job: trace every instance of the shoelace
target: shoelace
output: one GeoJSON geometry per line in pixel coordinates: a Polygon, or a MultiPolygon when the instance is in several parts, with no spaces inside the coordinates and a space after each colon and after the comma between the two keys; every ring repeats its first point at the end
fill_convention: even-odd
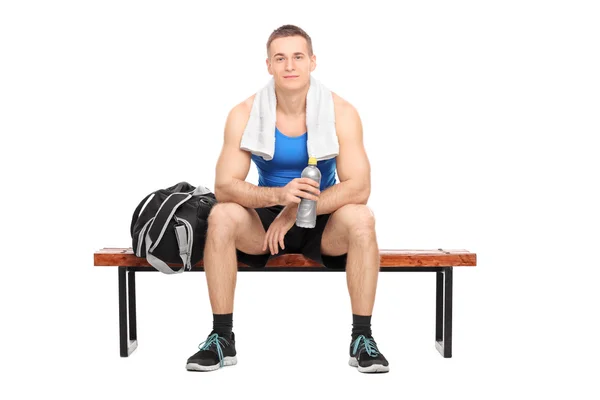
{"type": "Polygon", "coordinates": [[[361,349],[365,349],[368,355],[372,357],[376,357],[379,353],[375,342],[373,338],[368,338],[363,335],[359,335],[353,344],[353,354],[356,354],[358,356],[357,350],[361,349]]]}
{"type": "Polygon", "coordinates": [[[223,354],[221,346],[221,340],[225,341],[224,342],[225,346],[229,345],[228,341],[223,337],[219,337],[218,333],[214,333],[208,337],[206,341],[203,342],[198,346],[200,350],[209,350],[212,346],[216,347],[219,360],[220,366],[223,367],[223,354]]]}

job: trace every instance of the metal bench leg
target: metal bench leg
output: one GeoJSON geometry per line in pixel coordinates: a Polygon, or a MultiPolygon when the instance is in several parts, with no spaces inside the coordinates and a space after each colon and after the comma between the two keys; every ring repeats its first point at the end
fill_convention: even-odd
{"type": "Polygon", "coordinates": [[[442,272],[436,272],[436,348],[444,358],[452,358],[452,309],[453,267],[445,267],[442,272]]]}
{"type": "Polygon", "coordinates": [[[127,271],[127,267],[118,267],[119,299],[119,317],[120,339],[120,353],[121,357],[128,357],[137,347],[136,305],[135,300],[135,271],[127,271]],[[128,331],[128,322],[129,324],[129,334],[128,331]]]}

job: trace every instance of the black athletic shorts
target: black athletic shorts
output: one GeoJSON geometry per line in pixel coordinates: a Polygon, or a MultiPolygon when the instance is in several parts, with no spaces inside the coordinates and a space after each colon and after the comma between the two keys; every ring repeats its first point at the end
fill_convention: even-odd
{"type": "MultiPolygon", "coordinates": [[[[323,214],[317,216],[316,224],[315,228],[301,228],[294,224],[284,237],[285,250],[278,245],[279,252],[273,256],[267,247],[267,254],[261,255],[253,255],[237,250],[237,261],[252,267],[260,268],[264,267],[270,259],[286,254],[291,253],[301,254],[328,268],[337,269],[345,269],[347,254],[339,256],[329,256],[321,254],[321,240],[323,232],[331,214],[323,214]]],[[[264,208],[256,208],[264,229],[266,233],[269,227],[284,207],[280,205],[264,208]]]]}

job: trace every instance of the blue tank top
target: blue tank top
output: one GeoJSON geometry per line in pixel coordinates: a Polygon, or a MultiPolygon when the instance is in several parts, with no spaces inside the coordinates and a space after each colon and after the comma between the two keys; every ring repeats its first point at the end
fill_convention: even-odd
{"type": "MultiPolygon", "coordinates": [[[[273,160],[265,161],[262,157],[252,154],[251,157],[257,168],[259,176],[259,182],[258,186],[269,187],[283,187],[295,178],[300,178],[303,170],[308,164],[307,139],[307,133],[297,137],[290,137],[283,134],[276,127],[275,132],[275,148],[273,160]]],[[[332,158],[327,160],[318,161],[317,164],[322,176],[321,178],[320,189],[322,191],[336,184],[336,158],[332,158]]]]}

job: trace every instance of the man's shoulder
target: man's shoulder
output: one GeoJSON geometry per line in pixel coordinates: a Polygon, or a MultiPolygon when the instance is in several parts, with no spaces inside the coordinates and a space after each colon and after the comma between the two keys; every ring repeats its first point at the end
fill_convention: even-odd
{"type": "Polygon", "coordinates": [[[343,98],[337,94],[331,91],[334,104],[334,108],[335,112],[336,120],[339,118],[348,118],[352,119],[358,117],[358,112],[354,106],[348,101],[343,98]]]}
{"type": "Polygon", "coordinates": [[[334,103],[336,129],[338,133],[339,138],[354,134],[354,133],[361,129],[362,124],[357,109],[352,104],[332,91],[332,95],[334,103]]]}
{"type": "Polygon", "coordinates": [[[244,115],[248,117],[251,111],[256,94],[253,94],[253,95],[245,99],[239,103],[234,106],[231,111],[232,114],[243,115],[244,115]]]}
{"type": "Polygon", "coordinates": [[[238,105],[244,108],[244,110],[248,112],[248,114],[249,114],[252,108],[255,96],[257,95],[255,94],[252,95],[244,100],[239,104],[238,105]]]}
{"type": "Polygon", "coordinates": [[[248,122],[254,98],[254,95],[235,105],[230,111],[227,117],[225,132],[226,136],[230,138],[234,142],[239,143],[248,122]]]}
{"type": "Polygon", "coordinates": [[[253,95],[248,98],[238,103],[229,111],[228,118],[229,120],[243,122],[247,122],[251,112],[254,99],[255,95],[253,95]]]}

